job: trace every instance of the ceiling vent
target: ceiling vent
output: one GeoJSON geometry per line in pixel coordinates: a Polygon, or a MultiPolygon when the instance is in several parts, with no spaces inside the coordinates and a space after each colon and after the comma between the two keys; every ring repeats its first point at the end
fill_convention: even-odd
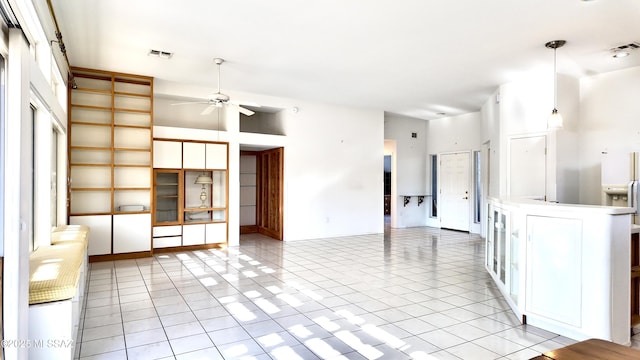
{"type": "Polygon", "coordinates": [[[625,57],[631,54],[630,53],[630,52],[639,48],[640,48],[640,44],[636,42],[635,42],[623,45],[610,49],[612,53],[614,58],[618,58],[625,57]]]}
{"type": "Polygon", "coordinates": [[[165,59],[170,59],[173,55],[173,53],[171,52],[162,51],[158,50],[151,49],[148,54],[150,56],[157,57],[165,59]]]}

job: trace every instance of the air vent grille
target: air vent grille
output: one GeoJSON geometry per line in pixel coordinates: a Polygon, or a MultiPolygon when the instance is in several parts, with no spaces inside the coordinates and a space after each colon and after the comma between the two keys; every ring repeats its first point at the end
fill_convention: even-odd
{"type": "Polygon", "coordinates": [[[619,46],[611,49],[613,51],[629,51],[634,50],[640,48],[640,44],[636,42],[632,42],[634,43],[631,43],[619,46]]]}
{"type": "Polygon", "coordinates": [[[152,56],[166,59],[170,59],[173,55],[173,53],[171,52],[157,50],[151,49],[148,54],[150,56],[152,56]]]}

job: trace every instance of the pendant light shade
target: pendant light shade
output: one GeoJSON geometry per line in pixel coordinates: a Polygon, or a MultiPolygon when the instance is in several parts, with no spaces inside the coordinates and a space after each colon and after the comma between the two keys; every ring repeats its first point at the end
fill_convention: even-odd
{"type": "Polygon", "coordinates": [[[554,81],[554,107],[550,115],[547,120],[547,129],[555,129],[563,127],[563,119],[557,109],[557,67],[556,54],[557,48],[564,46],[567,42],[564,40],[555,40],[546,43],[545,46],[546,47],[554,50],[554,67],[553,71],[554,81]]]}
{"type": "Polygon", "coordinates": [[[561,115],[555,107],[552,111],[551,115],[547,118],[547,128],[552,129],[557,128],[561,128],[563,125],[563,119],[561,115]]]}

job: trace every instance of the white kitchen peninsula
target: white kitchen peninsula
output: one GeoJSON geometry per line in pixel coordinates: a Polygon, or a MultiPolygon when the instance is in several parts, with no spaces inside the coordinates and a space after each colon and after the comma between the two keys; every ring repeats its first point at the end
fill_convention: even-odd
{"type": "Polygon", "coordinates": [[[485,266],[514,312],[524,322],[576,340],[599,338],[626,345],[630,343],[630,241],[632,208],[562,204],[526,199],[500,199],[490,198],[489,203],[485,266]]]}

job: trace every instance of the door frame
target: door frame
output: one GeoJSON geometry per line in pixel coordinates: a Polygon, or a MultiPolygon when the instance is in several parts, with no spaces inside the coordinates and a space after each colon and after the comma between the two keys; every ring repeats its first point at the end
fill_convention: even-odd
{"type": "Polygon", "coordinates": [[[240,234],[257,233],[279,240],[284,241],[284,147],[277,147],[259,151],[241,151],[241,155],[252,155],[256,157],[256,202],[255,225],[250,225],[240,226],[240,234]],[[271,154],[276,156],[278,160],[276,165],[275,174],[270,173],[270,169],[265,169],[262,158],[271,154]],[[269,199],[275,197],[275,220],[271,222],[269,214],[265,214],[263,207],[266,206],[267,212],[270,210],[269,206],[273,202],[269,199]],[[273,179],[274,183],[270,184],[273,179]]]}

